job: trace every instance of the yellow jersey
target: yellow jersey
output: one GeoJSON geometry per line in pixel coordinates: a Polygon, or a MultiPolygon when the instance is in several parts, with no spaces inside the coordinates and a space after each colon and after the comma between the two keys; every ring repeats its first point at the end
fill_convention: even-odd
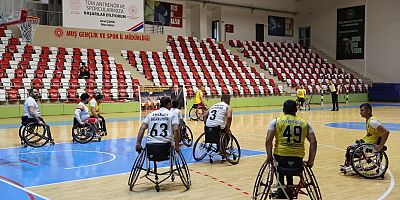
{"type": "Polygon", "coordinates": [[[95,111],[98,116],[100,109],[100,105],[93,97],[88,103],[89,112],[91,116],[93,116],[92,109],[91,111],[91,106],[95,105],[95,111]]]}
{"type": "Polygon", "coordinates": [[[297,97],[300,98],[305,98],[306,92],[306,90],[304,89],[298,89],[297,92],[297,97]]]}
{"type": "Polygon", "coordinates": [[[198,104],[202,103],[202,98],[201,100],[202,95],[202,91],[201,90],[197,90],[196,93],[193,103],[194,104],[198,104]]]}
{"type": "Polygon", "coordinates": [[[378,139],[382,136],[381,135],[377,130],[377,128],[373,128],[370,124],[371,120],[375,120],[379,121],[374,117],[370,117],[367,121],[366,124],[366,128],[367,134],[363,139],[366,143],[371,144],[376,144],[378,143],[378,139]]]}
{"type": "Polygon", "coordinates": [[[308,134],[309,128],[308,123],[303,119],[299,117],[292,115],[285,115],[276,119],[275,129],[276,131],[275,137],[275,141],[274,154],[282,156],[302,157],[303,158],[305,154],[304,142],[307,134],[308,134]]]}

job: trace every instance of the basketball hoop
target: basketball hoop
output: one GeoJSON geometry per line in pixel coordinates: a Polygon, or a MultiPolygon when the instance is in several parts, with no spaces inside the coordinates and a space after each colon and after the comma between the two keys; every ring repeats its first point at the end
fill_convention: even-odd
{"type": "Polygon", "coordinates": [[[34,38],[34,34],[36,30],[40,23],[40,19],[39,17],[31,16],[27,16],[25,21],[19,24],[18,25],[19,28],[21,33],[22,38],[26,40],[26,41],[30,43],[32,42],[34,38]]]}

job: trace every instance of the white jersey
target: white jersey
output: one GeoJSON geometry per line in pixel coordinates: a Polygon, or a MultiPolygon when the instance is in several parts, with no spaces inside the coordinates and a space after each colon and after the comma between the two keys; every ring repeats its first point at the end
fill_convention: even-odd
{"type": "Polygon", "coordinates": [[[38,116],[40,116],[40,113],[38,105],[34,98],[33,98],[30,96],[25,100],[24,105],[24,111],[23,116],[28,116],[28,118],[34,118],[29,112],[29,111],[28,107],[32,106],[34,109],[35,114],[38,116]]]}
{"type": "Polygon", "coordinates": [[[75,118],[79,121],[77,122],[81,122],[79,120],[79,118],[82,122],[88,120],[90,116],[89,111],[87,107],[84,103],[80,102],[77,106],[82,105],[84,108],[84,110],[82,110],[78,108],[76,108],[75,113],[75,118]]]}
{"type": "Polygon", "coordinates": [[[179,125],[179,117],[166,108],[162,107],[162,108],[147,115],[144,121],[144,123],[148,125],[147,143],[165,143],[169,142],[173,143],[173,132],[172,125],[175,124],[179,125]]]}
{"type": "Polygon", "coordinates": [[[206,126],[209,127],[215,127],[220,126],[222,130],[223,129],[225,128],[225,119],[226,115],[229,105],[224,102],[220,102],[220,103],[215,104],[209,109],[208,113],[208,117],[206,122],[206,126]]]}
{"type": "Polygon", "coordinates": [[[179,119],[180,117],[180,110],[177,108],[171,108],[171,110],[170,110],[172,113],[177,115],[179,119]]]}

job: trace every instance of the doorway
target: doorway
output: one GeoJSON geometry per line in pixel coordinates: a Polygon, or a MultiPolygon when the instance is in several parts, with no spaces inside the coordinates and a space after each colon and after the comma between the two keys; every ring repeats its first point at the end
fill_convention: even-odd
{"type": "Polygon", "coordinates": [[[256,24],[256,41],[260,42],[264,42],[264,24],[256,24]]]}

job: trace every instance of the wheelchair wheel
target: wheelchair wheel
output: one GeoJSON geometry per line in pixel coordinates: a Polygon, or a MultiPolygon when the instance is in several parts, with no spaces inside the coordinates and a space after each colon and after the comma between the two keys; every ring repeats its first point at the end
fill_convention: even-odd
{"type": "Polygon", "coordinates": [[[130,186],[130,191],[133,188],[139,176],[142,169],[142,167],[146,159],[146,151],[144,148],[138,155],[136,158],[131,171],[128,181],[128,185],[130,186]]]}
{"type": "Polygon", "coordinates": [[[234,135],[229,136],[227,133],[223,133],[220,139],[220,145],[221,151],[225,159],[230,163],[234,165],[239,163],[240,158],[241,154],[240,146],[237,140],[234,136],[234,135]]]}
{"type": "Polygon", "coordinates": [[[47,144],[49,141],[50,140],[48,136],[49,131],[46,125],[40,125],[35,122],[33,122],[28,124],[23,128],[22,135],[23,141],[24,141],[26,145],[28,145],[32,147],[41,147],[47,144]]]}
{"type": "Polygon", "coordinates": [[[257,200],[263,200],[269,198],[269,194],[271,193],[271,188],[273,181],[273,169],[272,162],[269,162],[265,161],[261,167],[256,178],[255,183],[253,190],[253,192],[252,199],[257,200]]]}
{"type": "Polygon", "coordinates": [[[195,114],[197,115],[197,119],[201,121],[204,121],[203,116],[204,118],[204,112],[203,108],[206,108],[204,107],[199,107],[198,109],[197,107],[197,112],[195,114]]]}
{"type": "Polygon", "coordinates": [[[182,135],[181,136],[181,140],[185,146],[189,147],[192,146],[193,142],[193,135],[191,129],[187,126],[185,124],[185,129],[182,135]]]}
{"type": "Polygon", "coordinates": [[[304,104],[305,110],[310,110],[310,100],[306,99],[305,100],[304,104]]]}
{"type": "Polygon", "coordinates": [[[23,133],[22,135],[23,131],[23,130],[25,126],[23,125],[21,125],[19,129],[19,135],[21,142],[21,146],[22,144],[25,148],[26,146],[26,145],[23,138],[23,133]]]}
{"type": "Polygon", "coordinates": [[[193,148],[193,156],[196,161],[199,161],[203,159],[207,154],[207,153],[211,147],[212,144],[205,143],[205,133],[204,133],[199,136],[199,137],[196,141],[193,148]]]}
{"type": "Polygon", "coordinates": [[[86,126],[82,127],[78,125],[75,125],[72,129],[72,134],[73,140],[79,143],[84,144],[88,143],[89,142],[93,139],[95,135],[95,131],[93,127],[94,126],[86,126]]]}
{"type": "Polygon", "coordinates": [[[191,183],[191,179],[188,167],[183,155],[181,154],[183,153],[176,153],[175,156],[175,162],[176,168],[180,177],[180,178],[182,182],[188,191],[189,187],[190,189],[191,183]]]}
{"type": "Polygon", "coordinates": [[[197,121],[198,119],[197,114],[196,116],[196,112],[197,108],[192,107],[189,112],[189,116],[191,120],[197,121]]]}
{"type": "Polygon", "coordinates": [[[322,197],[319,186],[311,168],[306,165],[306,163],[303,163],[304,170],[303,171],[304,183],[308,193],[308,197],[309,196],[311,200],[321,200],[322,198],[322,197]]]}
{"type": "Polygon", "coordinates": [[[357,147],[351,156],[351,164],[354,171],[361,176],[368,179],[372,179],[380,177],[384,179],[384,175],[387,170],[389,162],[386,152],[382,151],[376,152],[372,144],[364,144],[357,147]]]}

